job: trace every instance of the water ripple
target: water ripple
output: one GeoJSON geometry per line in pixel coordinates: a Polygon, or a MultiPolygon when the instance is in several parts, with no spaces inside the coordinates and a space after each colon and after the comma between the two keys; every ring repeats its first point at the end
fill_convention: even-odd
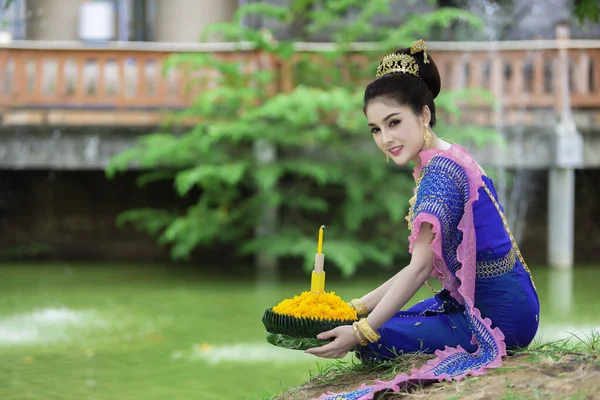
{"type": "Polygon", "coordinates": [[[0,346],[6,346],[24,344],[44,343],[71,339],[73,329],[106,327],[108,323],[100,318],[95,311],[75,311],[65,307],[60,308],[45,308],[32,311],[33,312],[15,314],[10,316],[0,317],[0,346]]]}

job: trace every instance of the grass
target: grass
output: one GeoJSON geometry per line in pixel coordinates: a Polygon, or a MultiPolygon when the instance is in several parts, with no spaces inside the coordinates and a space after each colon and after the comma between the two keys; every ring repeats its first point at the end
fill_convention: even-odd
{"type": "MultiPolygon", "coordinates": [[[[475,378],[467,377],[461,381],[464,392],[471,390],[475,383],[495,374],[509,375],[512,372],[527,370],[528,365],[537,365],[541,363],[561,365],[569,363],[573,367],[563,366],[565,374],[583,365],[591,365],[600,366],[600,331],[593,330],[588,334],[581,335],[571,334],[566,338],[551,342],[545,342],[536,341],[526,348],[518,349],[509,352],[507,359],[525,358],[526,364],[504,366],[488,371],[487,375],[475,378]]],[[[432,355],[414,353],[416,354],[400,355],[394,359],[375,365],[364,364],[354,358],[349,361],[336,361],[318,367],[316,373],[311,373],[309,380],[298,387],[290,388],[276,395],[267,396],[262,399],[296,399],[300,390],[308,387],[315,388],[322,388],[323,392],[328,391],[327,387],[346,384],[357,386],[359,382],[370,383],[373,379],[388,380],[400,373],[407,373],[425,363],[432,355]]],[[[540,390],[533,398],[531,393],[522,393],[512,382],[508,376],[505,379],[505,391],[495,398],[506,400],[516,400],[536,398],[547,398],[540,390]]],[[[583,399],[587,398],[585,394],[579,393],[564,399],[583,399]]],[[[459,400],[464,394],[458,393],[445,398],[459,400]]],[[[389,393],[390,398],[407,394],[389,393]]],[[[427,387],[416,387],[421,391],[426,391],[427,387]]]]}
{"type": "Polygon", "coordinates": [[[579,335],[572,333],[567,337],[563,339],[546,343],[542,343],[538,341],[534,341],[528,348],[516,350],[510,353],[510,355],[527,355],[530,362],[538,362],[544,359],[550,359],[557,362],[566,356],[572,356],[582,361],[586,361],[600,357],[600,331],[593,330],[589,334],[579,335]]]}

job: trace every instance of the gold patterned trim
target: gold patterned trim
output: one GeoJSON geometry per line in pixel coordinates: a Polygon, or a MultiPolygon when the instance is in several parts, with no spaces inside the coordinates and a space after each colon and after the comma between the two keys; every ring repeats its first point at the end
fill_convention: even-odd
{"type": "Polygon", "coordinates": [[[503,222],[504,227],[508,234],[517,257],[529,275],[532,285],[537,292],[532,275],[519,249],[515,239],[509,226],[508,222],[503,213],[498,203],[495,199],[488,187],[485,184],[485,182],[482,182],[483,187],[490,199],[493,203],[503,222]]]}
{"type": "Polygon", "coordinates": [[[491,260],[481,261],[476,262],[476,278],[493,278],[501,276],[513,270],[516,264],[516,252],[512,248],[506,255],[500,258],[491,260]]]}

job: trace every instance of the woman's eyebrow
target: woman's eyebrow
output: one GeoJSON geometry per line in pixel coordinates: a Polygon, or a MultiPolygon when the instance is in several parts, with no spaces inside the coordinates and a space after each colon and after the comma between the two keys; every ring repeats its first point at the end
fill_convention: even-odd
{"type": "MultiPolygon", "coordinates": [[[[392,113],[386,116],[383,120],[383,122],[384,122],[391,118],[391,117],[401,114],[398,112],[394,113],[392,113]]],[[[368,126],[375,126],[375,124],[373,123],[369,123],[368,126]]]]}
{"type": "Polygon", "coordinates": [[[386,116],[383,120],[383,122],[384,122],[392,117],[401,114],[398,112],[394,113],[392,113],[386,116]]]}

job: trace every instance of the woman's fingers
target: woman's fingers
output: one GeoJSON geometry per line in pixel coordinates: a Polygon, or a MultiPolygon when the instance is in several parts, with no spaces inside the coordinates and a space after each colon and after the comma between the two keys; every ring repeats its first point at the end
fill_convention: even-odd
{"type": "Polygon", "coordinates": [[[322,347],[318,348],[315,348],[306,350],[306,353],[312,354],[319,357],[324,358],[342,358],[346,355],[341,353],[338,349],[329,350],[325,350],[324,351],[322,347]]]}
{"type": "Polygon", "coordinates": [[[325,353],[329,352],[337,347],[337,344],[333,341],[329,343],[322,346],[309,349],[306,352],[317,355],[325,354],[325,353]]]}
{"type": "Polygon", "coordinates": [[[324,340],[332,338],[337,336],[337,332],[338,328],[334,328],[334,329],[327,331],[321,333],[317,335],[317,339],[324,340]]]}
{"type": "Polygon", "coordinates": [[[319,347],[309,349],[304,352],[315,355],[316,356],[324,358],[343,358],[348,352],[352,344],[350,342],[354,340],[351,328],[347,327],[338,327],[331,330],[318,334],[317,338],[321,340],[331,339],[335,339],[329,343],[319,347]],[[352,339],[348,339],[348,335],[352,338],[352,339]]]}

